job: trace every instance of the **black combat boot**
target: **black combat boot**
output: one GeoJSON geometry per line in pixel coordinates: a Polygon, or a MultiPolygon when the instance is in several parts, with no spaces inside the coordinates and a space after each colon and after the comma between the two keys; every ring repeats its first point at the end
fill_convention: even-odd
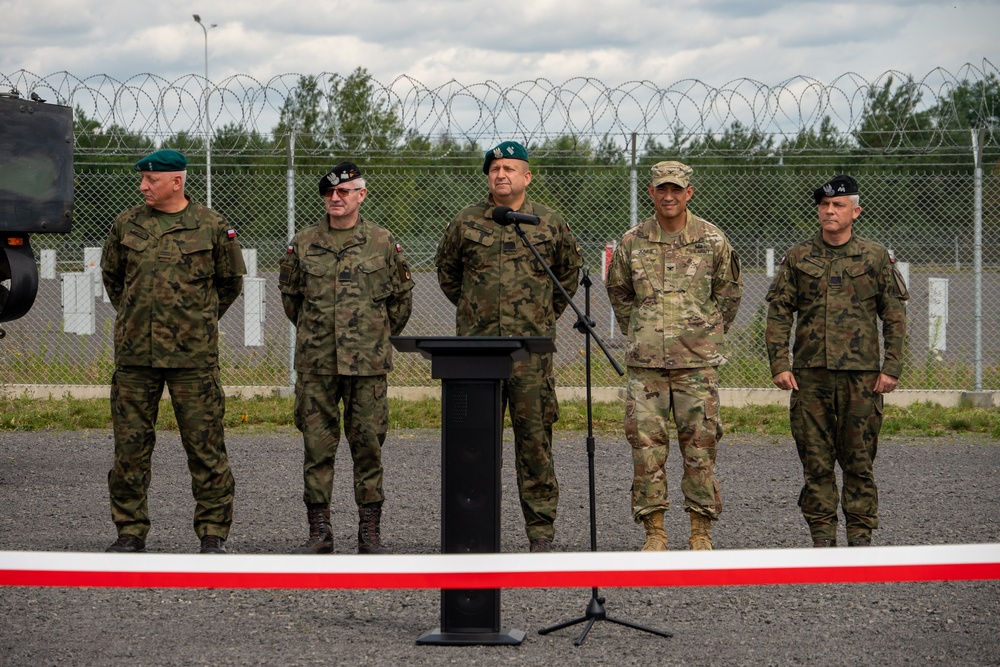
{"type": "Polygon", "coordinates": [[[389,549],[382,543],[380,538],[381,502],[365,504],[359,507],[358,554],[386,554],[390,553],[389,549]]]}
{"type": "Polygon", "coordinates": [[[307,504],[307,516],[310,529],[309,537],[306,543],[292,552],[296,554],[328,554],[333,552],[333,540],[329,507],[322,504],[307,504]]]}

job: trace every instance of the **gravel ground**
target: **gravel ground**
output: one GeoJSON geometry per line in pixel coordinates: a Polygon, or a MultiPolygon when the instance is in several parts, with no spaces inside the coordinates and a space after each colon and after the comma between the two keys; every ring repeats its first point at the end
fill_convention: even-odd
{"type": "MultiPolygon", "coordinates": [[[[583,614],[591,589],[508,589],[502,592],[502,625],[527,631],[527,638],[520,647],[416,647],[415,638],[439,624],[439,593],[435,590],[159,590],[0,588],[0,665],[152,664],[163,665],[451,664],[832,665],[1000,665],[1000,582],[942,582],[938,583],[744,587],[601,589],[609,615],[675,633],[669,640],[606,622],[597,622],[580,648],[572,644],[582,625],[540,636],[536,630],[583,614]]],[[[104,482],[113,451],[110,431],[0,433],[0,550],[97,552],[114,540],[104,482]]],[[[878,546],[999,542],[1000,445],[985,438],[965,436],[883,440],[876,469],[880,484],[882,527],[874,536],[878,546]]],[[[790,437],[727,437],[720,450],[718,469],[726,507],[713,533],[717,549],[809,547],[808,533],[795,504],[801,473],[790,437]]],[[[232,553],[288,553],[308,534],[301,497],[301,445],[297,431],[248,436],[231,430],[228,444],[237,486],[236,520],[227,546],[232,553]]],[[[433,430],[392,432],[384,451],[387,498],[383,534],[396,554],[439,552],[439,433],[433,430]]],[[[193,552],[198,546],[190,524],[193,503],[183,454],[176,433],[164,433],[155,454],[150,509],[154,525],[147,545],[151,552],[193,552]]],[[[598,436],[596,455],[598,542],[601,551],[633,551],[641,545],[642,531],[629,517],[630,456],[623,440],[598,436]]],[[[584,434],[559,433],[555,446],[562,493],[556,544],[559,551],[589,551],[587,460],[584,434]]],[[[337,553],[354,553],[357,517],[343,462],[334,493],[334,529],[337,553]]],[[[504,460],[503,551],[523,551],[526,547],[514,486],[509,432],[504,460]]],[[[666,519],[671,546],[686,548],[688,528],[679,491],[680,465],[675,445],[670,461],[672,507],[666,519]]],[[[339,461],[349,461],[345,445],[339,461]]]]}

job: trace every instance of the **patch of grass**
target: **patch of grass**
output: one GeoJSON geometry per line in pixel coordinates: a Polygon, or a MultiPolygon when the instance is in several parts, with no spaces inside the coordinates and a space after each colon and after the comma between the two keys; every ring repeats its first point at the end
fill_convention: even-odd
{"type": "MultiPolygon", "coordinates": [[[[23,396],[0,396],[0,431],[111,429],[110,407],[107,399],[77,399],[67,396],[60,399],[36,399],[23,396]]],[[[967,407],[946,408],[930,403],[919,403],[904,407],[886,406],[882,432],[886,435],[911,436],[931,436],[971,434],[987,434],[1000,441],[1000,408],[987,409],[967,407]]],[[[235,433],[265,432],[294,427],[293,413],[294,399],[274,397],[245,399],[231,396],[226,405],[225,427],[235,433]]],[[[787,407],[779,405],[738,407],[722,407],[722,415],[725,431],[729,433],[787,436],[790,432],[787,407]]],[[[441,403],[436,399],[408,400],[390,399],[390,429],[394,431],[410,429],[440,429],[441,403]]],[[[624,402],[609,403],[595,402],[593,406],[594,433],[605,435],[622,435],[624,402]]],[[[579,401],[562,401],[556,430],[585,432],[587,428],[586,402],[579,401]]],[[[170,401],[162,401],[157,426],[164,430],[177,430],[176,420],[170,401]]],[[[511,427],[507,418],[505,428],[511,427]]]]}

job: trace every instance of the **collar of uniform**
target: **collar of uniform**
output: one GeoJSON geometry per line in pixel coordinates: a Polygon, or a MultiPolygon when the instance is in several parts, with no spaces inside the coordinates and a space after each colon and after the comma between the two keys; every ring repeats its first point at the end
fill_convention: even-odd
{"type": "Polygon", "coordinates": [[[839,247],[836,251],[830,248],[824,240],[822,236],[822,230],[819,230],[813,240],[813,244],[812,255],[822,257],[853,256],[862,254],[860,244],[857,236],[853,234],[847,244],[839,247]]]}
{"type": "Polygon", "coordinates": [[[690,244],[702,239],[705,235],[704,221],[688,210],[686,214],[686,223],[675,240],[670,233],[666,232],[658,223],[655,215],[646,222],[650,223],[646,227],[648,241],[653,242],[682,246],[690,244]]]}
{"type": "MultiPolygon", "coordinates": [[[[339,249],[365,244],[367,237],[367,225],[360,213],[358,219],[354,227],[350,229],[354,232],[353,237],[342,245],[339,249]]],[[[329,216],[325,215],[321,221],[320,226],[322,233],[319,238],[313,244],[333,250],[332,244],[329,240],[331,229],[329,225],[329,216]]]]}
{"type": "MultiPolygon", "coordinates": [[[[157,217],[157,213],[162,213],[166,215],[171,215],[155,209],[148,205],[144,205],[145,216],[142,220],[135,223],[159,239],[165,233],[161,226],[157,217]]],[[[199,226],[198,206],[192,204],[190,197],[185,194],[187,204],[185,208],[178,212],[181,216],[178,222],[182,228],[189,229],[193,229],[199,226]]]]}
{"type": "MultiPolygon", "coordinates": [[[[495,202],[491,193],[487,197],[486,201],[484,203],[485,208],[483,214],[484,219],[489,220],[492,225],[497,227],[501,226],[492,219],[493,210],[498,206],[495,202]]],[[[520,208],[515,210],[516,213],[522,213],[530,215],[535,215],[533,203],[526,197],[520,208]]]]}

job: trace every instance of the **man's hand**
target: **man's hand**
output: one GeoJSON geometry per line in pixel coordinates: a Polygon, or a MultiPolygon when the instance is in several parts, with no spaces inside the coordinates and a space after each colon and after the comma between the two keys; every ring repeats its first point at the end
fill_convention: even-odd
{"type": "Polygon", "coordinates": [[[774,384],[779,388],[783,390],[798,390],[798,386],[795,377],[791,371],[783,371],[774,376],[773,379],[774,384]]]}
{"type": "Polygon", "coordinates": [[[896,389],[899,383],[898,379],[880,372],[874,390],[877,394],[886,394],[890,393],[896,389]]]}

